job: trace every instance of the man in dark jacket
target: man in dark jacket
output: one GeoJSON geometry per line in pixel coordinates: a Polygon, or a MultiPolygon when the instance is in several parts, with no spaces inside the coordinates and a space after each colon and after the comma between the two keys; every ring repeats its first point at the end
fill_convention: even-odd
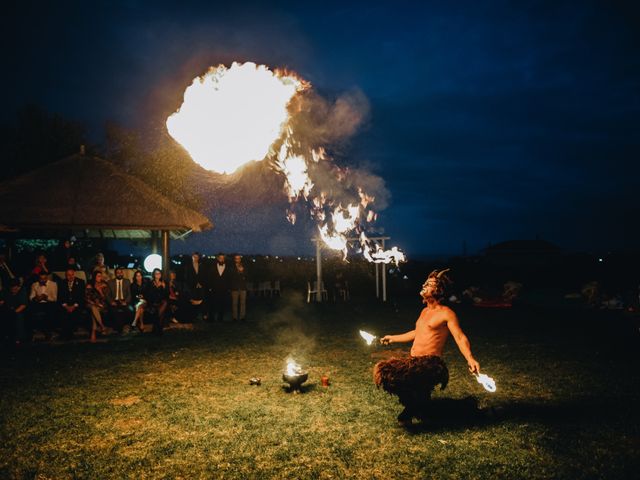
{"type": "Polygon", "coordinates": [[[184,284],[186,296],[192,311],[189,316],[196,317],[199,312],[203,312],[204,320],[208,319],[207,309],[206,305],[208,289],[209,288],[206,267],[203,263],[199,252],[193,252],[190,262],[185,265],[184,274],[184,284]]]}
{"type": "Polygon", "coordinates": [[[216,260],[209,273],[211,292],[211,301],[209,313],[212,320],[221,322],[223,321],[230,293],[230,274],[225,262],[225,255],[219,252],[216,256],[216,260]]]}
{"type": "Polygon", "coordinates": [[[80,324],[81,318],[81,313],[84,307],[85,299],[85,282],[75,277],[75,268],[68,268],[65,272],[65,279],[59,282],[58,291],[58,302],[60,305],[60,316],[61,334],[64,339],[71,339],[75,328],[80,324]]]}
{"type": "Polygon", "coordinates": [[[115,331],[122,332],[124,327],[128,327],[131,323],[133,311],[131,297],[131,281],[125,278],[123,268],[119,267],[115,271],[115,278],[108,281],[107,300],[110,310],[111,318],[115,331]]]}

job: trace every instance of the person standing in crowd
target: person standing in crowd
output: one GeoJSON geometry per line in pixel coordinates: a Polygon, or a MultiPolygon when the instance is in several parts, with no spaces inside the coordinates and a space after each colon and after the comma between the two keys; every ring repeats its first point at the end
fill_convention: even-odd
{"type": "Polygon", "coordinates": [[[211,303],[209,311],[212,320],[221,322],[223,321],[226,308],[229,299],[230,283],[230,274],[225,262],[225,255],[219,252],[216,256],[216,261],[210,273],[211,303]]]}
{"type": "Polygon", "coordinates": [[[86,285],[85,295],[86,303],[90,311],[92,322],[90,341],[96,343],[96,331],[105,334],[105,326],[102,318],[107,314],[107,293],[108,287],[103,278],[103,273],[98,270],[95,271],[91,281],[86,285]]]}
{"type": "Polygon", "coordinates": [[[141,333],[144,329],[144,310],[146,303],[144,296],[144,292],[146,287],[144,277],[141,270],[135,270],[130,287],[132,305],[134,309],[134,318],[132,324],[133,328],[138,328],[141,333]]]}
{"type": "Polygon", "coordinates": [[[68,264],[69,257],[74,257],[76,256],[74,251],[73,244],[71,240],[66,239],[61,241],[55,253],[54,262],[54,268],[57,270],[65,270],[68,264]]]}
{"type": "Polygon", "coordinates": [[[191,261],[186,264],[184,274],[185,286],[188,291],[190,303],[194,311],[193,316],[195,317],[200,309],[205,309],[203,316],[206,321],[208,319],[205,302],[206,292],[209,286],[205,267],[202,262],[202,258],[199,252],[192,252],[191,261]]]}
{"type": "Polygon", "coordinates": [[[164,281],[161,269],[155,268],[152,273],[152,280],[147,283],[144,294],[147,304],[145,307],[145,315],[151,315],[154,320],[153,328],[153,332],[158,335],[162,334],[164,323],[164,319],[168,303],[168,290],[166,282],[164,281]]]}
{"type": "Polygon", "coordinates": [[[40,270],[38,276],[38,280],[31,285],[29,297],[32,313],[31,317],[34,324],[44,333],[47,340],[51,338],[52,332],[55,326],[57,294],[58,294],[57,284],[48,278],[49,274],[44,270],[40,270]]]}
{"type": "Polygon", "coordinates": [[[9,287],[3,291],[0,310],[1,314],[2,333],[10,341],[17,345],[26,340],[31,339],[26,336],[25,313],[28,304],[26,292],[22,286],[19,278],[12,278],[6,285],[9,287]]]}
{"type": "Polygon", "coordinates": [[[128,331],[132,315],[131,298],[131,283],[128,279],[124,278],[124,270],[120,267],[115,268],[115,278],[107,281],[108,288],[107,293],[107,300],[109,305],[111,321],[114,329],[120,333],[128,331]]]}
{"type": "Polygon", "coordinates": [[[62,280],[58,288],[58,301],[60,305],[60,316],[61,332],[63,339],[69,339],[73,338],[73,332],[80,322],[81,312],[84,305],[85,291],[86,287],[84,281],[75,277],[75,270],[72,268],[67,268],[65,272],[65,280],[62,280]]]}
{"type": "Polygon", "coordinates": [[[231,308],[233,321],[244,321],[246,317],[246,308],[247,286],[246,270],[244,265],[242,262],[242,255],[236,254],[233,258],[234,263],[230,270],[230,282],[232,307],[231,308]]]}

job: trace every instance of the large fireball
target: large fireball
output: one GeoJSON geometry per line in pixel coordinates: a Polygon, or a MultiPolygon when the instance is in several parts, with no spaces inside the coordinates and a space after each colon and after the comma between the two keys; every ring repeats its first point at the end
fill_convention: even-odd
{"type": "Polygon", "coordinates": [[[248,62],[243,64],[234,63],[228,68],[223,65],[211,68],[204,76],[195,78],[192,84],[186,89],[182,106],[166,120],[169,134],[186,149],[194,160],[206,169],[222,173],[231,173],[247,162],[264,159],[273,143],[280,137],[288,119],[287,106],[296,93],[306,88],[306,84],[295,76],[271,70],[263,65],[248,62]]]}

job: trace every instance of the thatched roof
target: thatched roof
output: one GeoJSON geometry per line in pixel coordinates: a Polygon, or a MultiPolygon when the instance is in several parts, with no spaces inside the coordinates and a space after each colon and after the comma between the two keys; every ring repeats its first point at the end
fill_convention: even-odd
{"type": "Polygon", "coordinates": [[[141,180],[121,171],[113,163],[97,157],[76,154],[0,184],[0,230],[9,231],[37,230],[41,232],[65,230],[79,237],[132,238],[147,238],[152,230],[169,230],[176,236],[186,231],[199,232],[213,227],[212,223],[202,214],[177,204],[153,189],[141,180]]]}

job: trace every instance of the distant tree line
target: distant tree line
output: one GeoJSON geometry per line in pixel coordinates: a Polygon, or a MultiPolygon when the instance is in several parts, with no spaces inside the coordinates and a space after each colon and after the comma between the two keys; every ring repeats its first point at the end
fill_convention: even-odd
{"type": "Polygon", "coordinates": [[[101,144],[92,144],[89,139],[87,126],[80,122],[66,118],[56,113],[52,113],[36,105],[28,105],[17,111],[15,118],[0,125],[0,138],[4,147],[3,167],[0,171],[0,181],[7,180],[79,152],[80,145],[85,145],[87,154],[96,155],[113,162],[126,172],[140,178],[152,187],[178,203],[197,209],[202,205],[198,189],[193,187],[193,179],[204,171],[193,162],[186,151],[171,138],[164,129],[159,128],[149,134],[126,128],[112,122],[106,123],[104,139],[101,144]]]}

